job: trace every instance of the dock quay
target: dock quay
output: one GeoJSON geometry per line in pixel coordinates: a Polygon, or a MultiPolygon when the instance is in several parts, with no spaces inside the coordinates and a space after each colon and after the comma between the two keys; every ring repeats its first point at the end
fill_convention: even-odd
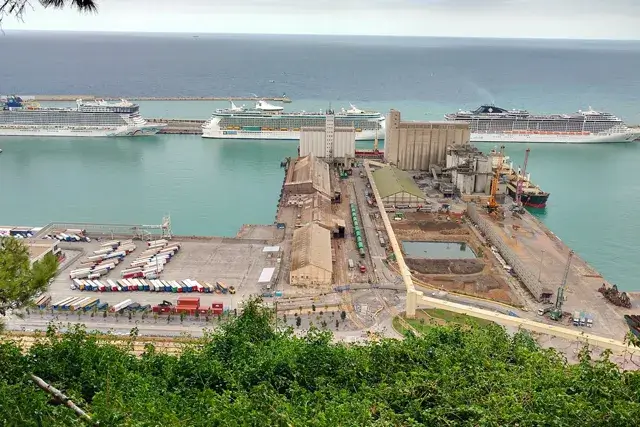
{"type": "MultiPolygon", "coordinates": [[[[552,303],[562,282],[571,249],[528,212],[520,214],[506,210],[502,219],[490,215],[479,205],[445,198],[447,209],[432,209],[432,213],[411,213],[406,209],[398,216],[385,210],[382,196],[375,182],[373,172],[381,163],[365,159],[364,168],[395,260],[395,264],[406,290],[406,317],[413,318],[421,308],[437,308],[495,322],[504,326],[509,330],[525,329],[534,333],[544,345],[559,348],[571,342],[587,343],[594,348],[613,350],[614,354],[638,354],[640,350],[627,344],[624,340],[628,330],[623,317],[632,310],[612,305],[597,291],[600,286],[609,284],[596,270],[575,254],[570,264],[562,309],[564,316],[556,322],[538,314],[538,309],[550,306],[541,299],[540,290],[552,289],[552,303]],[[498,301],[492,303],[490,295],[478,298],[468,286],[458,287],[450,272],[425,271],[405,253],[402,244],[408,240],[467,242],[475,246],[477,257],[487,264],[495,280],[506,282],[513,302],[506,306],[498,301]],[[593,326],[589,328],[572,325],[573,311],[587,312],[593,317],[593,326]],[[498,259],[498,255],[509,264],[514,274],[506,274],[498,259]],[[454,211],[461,215],[459,220],[450,214],[454,211]],[[438,221],[443,225],[439,230],[435,225],[438,221]]],[[[480,284],[478,275],[467,274],[468,280],[459,280],[461,285],[472,283],[480,284]]],[[[434,203],[444,199],[437,196],[429,202],[434,203]]],[[[487,286],[486,278],[482,286],[487,286]]]]}
{"type": "MultiPolygon", "coordinates": [[[[148,281],[149,266],[162,266],[158,280],[222,284],[234,288],[234,292],[192,294],[205,306],[222,303],[227,314],[241,309],[244,300],[258,296],[276,311],[283,323],[303,331],[315,327],[329,328],[337,339],[356,341],[371,332],[402,338],[393,326],[395,321],[407,322],[422,318],[425,309],[436,308],[486,320],[504,326],[509,333],[527,329],[541,345],[556,348],[574,362],[579,347],[586,343],[595,350],[610,349],[616,355],[640,354],[640,348],[631,347],[623,341],[628,329],[623,318],[633,310],[612,305],[597,289],[608,282],[575,253],[567,270],[570,248],[528,212],[516,213],[503,204],[503,215],[489,214],[483,204],[465,201],[455,196],[445,198],[442,192],[443,176],[431,178],[425,171],[402,171],[384,162],[380,151],[358,151],[355,159],[333,159],[328,162],[311,155],[283,160],[283,181],[273,225],[243,225],[234,237],[175,236],[168,215],[155,225],[117,224],[51,223],[39,228],[0,227],[10,235],[28,230],[29,240],[50,238],[64,254],[60,270],[47,291],[53,302],[67,298],[92,297],[116,307],[127,298],[144,307],[158,306],[165,301],[174,302],[180,296],[165,288],[157,292],[136,288],[126,294],[111,289],[76,287],[70,272],[81,271],[103,253],[103,245],[116,240],[126,242],[127,254],[117,255],[121,260],[93,281],[121,280],[125,274],[136,274],[135,280],[148,281]],[[557,322],[537,312],[550,306],[563,281],[568,270],[562,309],[564,316],[557,322]],[[451,246],[444,255],[424,249],[411,253],[406,243],[451,246]],[[593,327],[572,325],[571,315],[574,310],[591,314],[593,327]],[[156,244],[173,254],[170,259],[145,258],[156,244]],[[129,271],[140,261],[144,265],[142,273],[129,271]],[[474,253],[464,260],[458,252],[474,253]]],[[[126,332],[135,326],[143,336],[176,336],[186,333],[197,337],[214,324],[196,315],[177,319],[170,315],[160,321],[128,312],[129,322],[119,312],[108,314],[57,312],[46,310],[20,318],[12,318],[7,322],[10,330],[43,330],[51,320],[85,323],[90,330],[126,332]]],[[[196,128],[201,121],[185,120],[183,128],[196,128]]],[[[632,305],[638,304],[637,297],[631,296],[632,305]]]]}
{"type": "Polygon", "coordinates": [[[150,123],[165,123],[168,125],[159,132],[161,134],[172,134],[195,135],[202,135],[202,125],[206,122],[203,120],[171,119],[157,118],[147,119],[150,123]]]}
{"type": "Polygon", "coordinates": [[[78,99],[89,100],[102,99],[108,101],[117,101],[123,98],[132,101],[256,101],[261,100],[288,103],[293,102],[289,97],[242,97],[236,96],[224,97],[212,96],[194,97],[190,96],[176,97],[159,97],[137,96],[107,96],[85,95],[21,95],[22,100],[43,101],[75,102],[78,99]]]}

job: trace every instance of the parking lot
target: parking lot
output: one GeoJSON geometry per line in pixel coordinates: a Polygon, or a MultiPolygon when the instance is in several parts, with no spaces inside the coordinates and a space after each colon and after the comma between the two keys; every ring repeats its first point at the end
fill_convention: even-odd
{"type": "MultiPolygon", "coordinates": [[[[236,294],[216,294],[198,293],[202,306],[211,306],[212,301],[222,302],[225,308],[233,309],[244,299],[260,293],[257,282],[263,267],[276,267],[276,259],[267,257],[267,253],[261,252],[265,246],[241,240],[210,238],[212,239],[186,240],[172,239],[171,244],[179,243],[181,247],[177,254],[166,265],[160,276],[161,280],[178,280],[191,279],[212,284],[222,280],[226,285],[235,287],[236,294]]],[[[79,242],[61,244],[68,261],[51,284],[49,292],[53,302],[70,296],[99,296],[100,300],[111,305],[129,298],[143,305],[148,304],[155,305],[165,300],[175,303],[179,294],[164,292],[147,292],[143,291],[123,292],[85,292],[71,289],[72,281],[69,277],[69,272],[82,266],[80,262],[100,247],[100,240],[89,243],[79,242]]],[[[125,257],[108,275],[100,277],[100,281],[121,279],[121,271],[127,268],[146,248],[145,242],[135,240],[136,249],[125,257]]]]}

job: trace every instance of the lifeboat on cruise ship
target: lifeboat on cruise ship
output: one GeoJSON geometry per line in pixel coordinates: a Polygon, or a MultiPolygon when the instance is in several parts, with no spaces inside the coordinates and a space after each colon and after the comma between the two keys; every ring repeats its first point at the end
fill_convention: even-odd
{"type": "Polygon", "coordinates": [[[280,128],[280,131],[288,131],[288,128],[280,128]]]}
{"type": "Polygon", "coordinates": [[[360,132],[363,130],[359,128],[356,128],[355,130],[356,132],[360,132]]]}
{"type": "Polygon", "coordinates": [[[296,131],[300,131],[300,129],[299,128],[295,128],[292,130],[296,131]]]}

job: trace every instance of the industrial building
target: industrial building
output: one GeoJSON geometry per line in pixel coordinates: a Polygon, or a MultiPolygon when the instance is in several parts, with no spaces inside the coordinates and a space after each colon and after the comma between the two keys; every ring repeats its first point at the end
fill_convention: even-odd
{"type": "Polygon", "coordinates": [[[28,249],[30,260],[32,264],[43,259],[47,254],[51,253],[56,255],[61,251],[58,247],[58,240],[52,239],[45,239],[29,238],[27,239],[22,239],[22,241],[28,249]]]}
{"type": "Polygon", "coordinates": [[[296,221],[296,227],[302,227],[312,223],[317,224],[333,233],[334,238],[345,238],[346,222],[338,216],[332,213],[332,204],[330,200],[318,193],[312,195],[308,195],[303,198],[299,198],[300,213],[296,221]]]}
{"type": "Polygon", "coordinates": [[[400,112],[392,109],[387,117],[385,135],[385,160],[403,170],[422,171],[428,171],[432,165],[444,166],[446,158],[446,150],[448,146],[457,146],[468,145],[470,140],[470,132],[468,123],[444,122],[422,122],[402,121],[400,112]]]}
{"type": "Polygon", "coordinates": [[[373,172],[373,178],[381,198],[385,207],[397,206],[416,207],[425,205],[426,201],[426,197],[422,190],[419,188],[409,173],[392,166],[386,166],[373,172]]]}
{"type": "Polygon", "coordinates": [[[315,223],[311,223],[295,230],[293,234],[291,253],[290,283],[293,285],[330,285],[332,281],[333,268],[332,259],[331,236],[330,231],[315,223]]]}
{"type": "Polygon", "coordinates": [[[318,159],[314,155],[311,154],[294,160],[294,165],[289,166],[285,179],[283,195],[300,194],[311,194],[318,192],[330,198],[334,195],[331,192],[329,165],[318,159]]]}
{"type": "MultiPolygon", "coordinates": [[[[439,183],[441,191],[446,192],[442,189],[450,182],[456,193],[465,201],[484,201],[491,193],[492,179],[495,173],[495,168],[497,165],[497,160],[496,156],[488,156],[484,154],[476,148],[470,145],[465,145],[461,146],[452,146],[447,148],[446,163],[445,168],[432,167],[432,172],[433,176],[440,175],[439,183]]],[[[499,197],[505,194],[507,190],[505,180],[499,179],[495,195],[499,197]]]]}
{"type": "Polygon", "coordinates": [[[335,116],[331,113],[326,115],[325,127],[305,127],[301,128],[300,139],[299,156],[303,156],[312,155],[319,158],[329,159],[348,158],[353,158],[355,155],[355,129],[352,127],[335,127],[335,116]]]}

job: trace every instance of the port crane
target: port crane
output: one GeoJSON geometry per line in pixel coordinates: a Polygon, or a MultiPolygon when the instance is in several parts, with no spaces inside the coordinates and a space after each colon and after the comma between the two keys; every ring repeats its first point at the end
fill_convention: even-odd
{"type": "Polygon", "coordinates": [[[502,145],[498,153],[498,157],[496,169],[492,181],[491,186],[490,197],[487,206],[487,211],[490,213],[496,212],[499,207],[499,205],[496,200],[496,197],[500,177],[500,173],[502,169],[502,165],[504,157],[504,145],[502,145]]]}
{"type": "Polygon", "coordinates": [[[522,174],[518,173],[517,179],[516,196],[515,204],[512,208],[512,211],[518,213],[523,213],[524,209],[522,201],[522,195],[524,183],[530,150],[528,147],[525,152],[524,164],[523,165],[522,174]]]}
{"type": "Polygon", "coordinates": [[[554,308],[551,310],[549,315],[551,319],[557,321],[561,319],[562,315],[562,307],[564,298],[564,294],[570,269],[571,262],[574,254],[573,249],[569,253],[568,258],[563,277],[561,284],[557,292],[556,302],[554,308]]]}

